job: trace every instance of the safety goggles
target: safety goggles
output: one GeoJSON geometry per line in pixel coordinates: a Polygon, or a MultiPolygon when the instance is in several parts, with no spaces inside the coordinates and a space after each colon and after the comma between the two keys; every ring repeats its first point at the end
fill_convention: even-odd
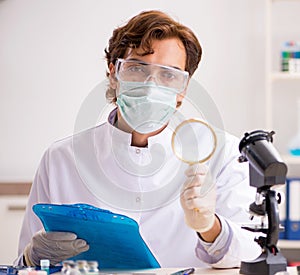
{"type": "Polygon", "coordinates": [[[157,84],[155,85],[163,86],[174,89],[179,93],[185,90],[188,82],[189,74],[187,71],[184,71],[174,68],[157,64],[148,63],[136,60],[117,59],[116,64],[116,76],[119,81],[136,82],[146,83],[147,82],[153,82],[157,84]]]}

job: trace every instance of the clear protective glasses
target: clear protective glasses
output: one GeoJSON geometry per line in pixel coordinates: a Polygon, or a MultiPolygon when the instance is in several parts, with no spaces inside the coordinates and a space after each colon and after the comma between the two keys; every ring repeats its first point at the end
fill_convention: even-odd
{"type": "Polygon", "coordinates": [[[172,67],[156,64],[143,62],[144,61],[134,60],[117,59],[116,64],[116,77],[119,81],[130,82],[139,82],[144,83],[152,81],[155,82],[157,86],[162,86],[174,89],[179,93],[184,91],[186,87],[188,82],[189,74],[187,71],[183,71],[172,67]]]}

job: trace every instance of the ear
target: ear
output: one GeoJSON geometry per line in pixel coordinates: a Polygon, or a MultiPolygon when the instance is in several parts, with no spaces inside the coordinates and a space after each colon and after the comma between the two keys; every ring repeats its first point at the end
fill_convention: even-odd
{"type": "Polygon", "coordinates": [[[176,108],[179,108],[182,104],[182,102],[186,94],[186,88],[184,91],[178,94],[177,95],[176,99],[177,103],[176,108]]]}
{"type": "Polygon", "coordinates": [[[112,89],[116,89],[117,87],[117,80],[115,76],[115,67],[111,62],[109,65],[109,80],[110,86],[112,89]]]}

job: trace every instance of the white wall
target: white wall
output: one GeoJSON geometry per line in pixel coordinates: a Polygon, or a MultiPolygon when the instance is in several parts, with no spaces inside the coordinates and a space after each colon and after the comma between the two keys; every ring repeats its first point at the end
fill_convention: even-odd
{"type": "Polygon", "coordinates": [[[113,28],[125,22],[128,18],[145,9],[162,9],[193,29],[196,33],[203,47],[203,60],[194,78],[201,83],[212,96],[222,116],[226,130],[240,137],[248,130],[264,127],[264,79],[265,75],[264,60],[264,27],[265,11],[264,0],[202,0],[198,1],[182,0],[167,1],[155,0],[136,1],[132,0],[101,1],[97,0],[25,0],[0,0],[0,139],[0,181],[32,180],[35,170],[44,151],[53,141],[72,134],[77,113],[84,99],[93,88],[105,78],[105,64],[103,51],[112,32],[113,28]]]}

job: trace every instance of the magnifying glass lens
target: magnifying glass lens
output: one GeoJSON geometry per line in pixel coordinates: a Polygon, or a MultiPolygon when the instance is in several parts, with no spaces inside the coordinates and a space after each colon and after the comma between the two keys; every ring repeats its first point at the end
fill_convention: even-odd
{"type": "Polygon", "coordinates": [[[216,137],[215,133],[211,127],[207,123],[203,121],[194,119],[190,119],[183,122],[177,126],[173,134],[172,139],[172,144],[173,150],[176,156],[181,160],[185,162],[190,164],[201,163],[207,161],[213,154],[215,150],[216,146],[216,137]]]}

